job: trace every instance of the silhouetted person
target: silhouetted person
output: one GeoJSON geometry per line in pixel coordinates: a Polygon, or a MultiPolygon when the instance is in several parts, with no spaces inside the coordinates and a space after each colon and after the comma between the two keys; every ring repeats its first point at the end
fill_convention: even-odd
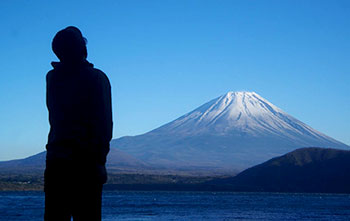
{"type": "Polygon", "coordinates": [[[112,137],[111,87],[107,76],[100,70],[93,68],[93,65],[86,60],[87,56],[86,40],[82,35],[79,29],[75,27],[67,27],[56,34],[52,42],[52,49],[61,62],[52,62],[53,70],[49,71],[46,77],[47,83],[47,106],[49,113],[50,132],[48,136],[45,177],[45,220],[71,220],[71,216],[75,220],[101,220],[101,203],[102,187],[108,178],[105,167],[106,157],[109,151],[109,143],[112,137]]]}

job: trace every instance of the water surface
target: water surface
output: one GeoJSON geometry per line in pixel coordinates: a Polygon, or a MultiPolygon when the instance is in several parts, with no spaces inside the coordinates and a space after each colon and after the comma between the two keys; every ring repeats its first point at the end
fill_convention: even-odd
{"type": "MultiPolygon", "coordinates": [[[[123,192],[104,192],[102,213],[103,219],[107,221],[112,220],[350,220],[350,195],[346,194],[293,194],[271,193],[242,193],[220,192],[152,192],[127,191],[123,192]]],[[[24,220],[28,221],[37,220],[43,220],[44,202],[44,196],[42,192],[0,192],[0,220],[24,220]]]]}

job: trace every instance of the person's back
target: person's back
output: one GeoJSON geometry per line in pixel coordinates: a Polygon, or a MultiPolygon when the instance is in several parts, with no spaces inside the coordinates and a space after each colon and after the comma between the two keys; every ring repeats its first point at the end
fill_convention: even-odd
{"type": "Polygon", "coordinates": [[[47,74],[47,105],[49,112],[50,131],[48,136],[45,178],[45,220],[70,220],[71,215],[76,220],[101,220],[101,197],[102,185],[106,182],[107,176],[105,168],[106,157],[109,150],[109,145],[112,135],[111,89],[107,76],[100,70],[93,68],[93,65],[86,61],[87,52],[84,39],[78,29],[74,27],[69,27],[56,34],[52,44],[53,50],[61,62],[52,62],[54,69],[47,74]]]}

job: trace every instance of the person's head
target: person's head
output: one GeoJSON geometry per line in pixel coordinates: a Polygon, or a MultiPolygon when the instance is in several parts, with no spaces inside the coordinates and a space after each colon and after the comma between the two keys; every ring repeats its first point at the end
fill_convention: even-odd
{"type": "Polygon", "coordinates": [[[52,49],[53,51],[60,60],[60,61],[65,62],[72,63],[79,62],[86,59],[87,57],[87,50],[86,46],[87,40],[83,36],[80,30],[74,26],[70,26],[58,32],[53,39],[52,44],[52,49]]]}

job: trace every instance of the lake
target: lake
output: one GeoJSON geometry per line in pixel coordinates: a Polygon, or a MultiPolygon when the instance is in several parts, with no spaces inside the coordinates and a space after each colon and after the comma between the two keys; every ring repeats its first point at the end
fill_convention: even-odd
{"type": "MultiPolygon", "coordinates": [[[[152,192],[132,191],[118,192],[103,192],[103,206],[102,210],[103,220],[109,221],[112,220],[350,220],[350,194],[295,194],[273,193],[242,193],[220,192],[152,192]]],[[[0,192],[0,220],[12,221],[13,220],[24,220],[28,221],[37,220],[43,220],[44,200],[44,196],[42,192],[0,192]]]]}

